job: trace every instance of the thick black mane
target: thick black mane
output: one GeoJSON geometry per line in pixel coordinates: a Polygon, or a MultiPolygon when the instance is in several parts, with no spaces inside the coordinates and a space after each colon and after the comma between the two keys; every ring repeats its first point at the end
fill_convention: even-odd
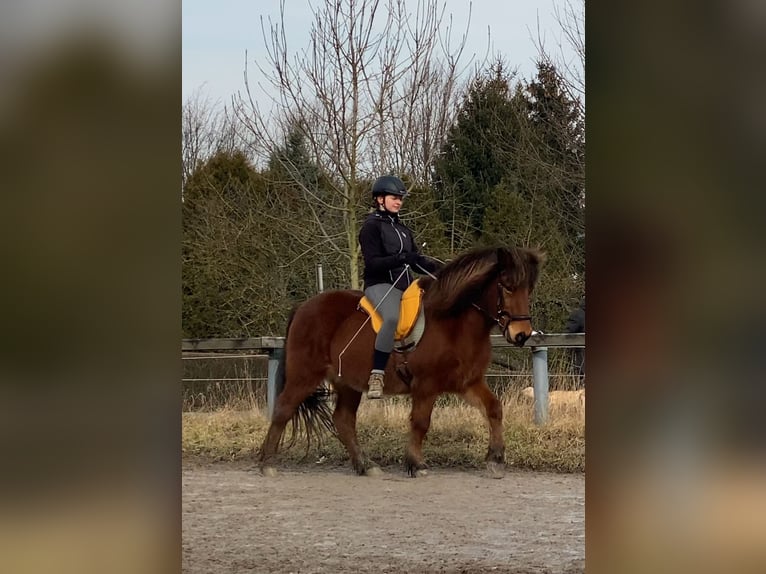
{"type": "Polygon", "coordinates": [[[538,278],[539,266],[543,259],[542,253],[536,249],[511,247],[489,247],[469,250],[448,263],[438,274],[438,280],[420,281],[425,290],[424,302],[437,315],[452,315],[463,310],[490,281],[499,278],[506,288],[515,289],[525,286],[532,290],[538,278]]]}

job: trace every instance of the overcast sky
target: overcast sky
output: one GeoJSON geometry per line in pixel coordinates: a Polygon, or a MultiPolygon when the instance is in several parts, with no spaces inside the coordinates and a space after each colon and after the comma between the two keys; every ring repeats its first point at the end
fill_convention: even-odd
{"type": "MultiPolygon", "coordinates": [[[[261,15],[278,21],[280,0],[183,0],[182,34],[183,70],[182,94],[184,101],[197,91],[212,101],[226,102],[239,90],[244,90],[245,51],[251,75],[255,73],[253,62],[259,59],[263,62],[264,46],[260,22],[261,15]]],[[[554,12],[557,5],[563,10],[566,0],[475,0],[471,3],[466,0],[446,0],[446,13],[453,15],[455,33],[463,32],[472,3],[471,18],[464,63],[472,53],[483,59],[487,49],[488,28],[491,35],[490,52],[501,54],[511,67],[516,67],[523,78],[531,78],[534,73],[534,61],[538,52],[535,42],[539,33],[544,40],[547,51],[558,58],[562,44],[567,47],[554,12]]],[[[313,19],[308,0],[287,0],[286,23],[291,53],[307,43],[310,23],[313,19]]],[[[573,53],[568,49],[563,56],[574,61],[573,53]]],[[[418,5],[416,0],[408,0],[414,6],[418,5]]]]}

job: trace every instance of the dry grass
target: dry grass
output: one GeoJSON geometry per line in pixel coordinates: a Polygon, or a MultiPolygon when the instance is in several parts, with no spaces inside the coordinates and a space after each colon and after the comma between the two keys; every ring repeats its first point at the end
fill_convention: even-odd
{"type": "MultiPolygon", "coordinates": [[[[583,472],[585,467],[584,406],[577,402],[562,408],[551,405],[549,423],[541,427],[533,422],[533,405],[518,392],[509,392],[503,398],[507,463],[516,468],[565,472],[583,472]]],[[[184,458],[188,460],[221,461],[251,460],[269,429],[263,405],[245,411],[224,408],[211,412],[187,412],[183,414],[183,430],[182,447],[184,458]]],[[[452,397],[442,397],[434,410],[431,427],[424,443],[424,454],[430,466],[478,468],[482,467],[488,439],[487,425],[479,411],[452,397]]],[[[363,401],[359,409],[357,429],[360,443],[373,460],[384,466],[402,464],[409,428],[408,422],[410,402],[408,397],[393,397],[378,401],[363,401]]],[[[313,445],[307,450],[306,438],[299,436],[293,448],[281,450],[281,460],[286,464],[348,464],[348,456],[339,441],[328,434],[320,445],[313,445]]]]}

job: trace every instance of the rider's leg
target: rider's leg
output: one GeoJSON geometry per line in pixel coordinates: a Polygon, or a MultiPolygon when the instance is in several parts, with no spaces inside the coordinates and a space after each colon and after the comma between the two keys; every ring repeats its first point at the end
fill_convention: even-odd
{"type": "Polygon", "coordinates": [[[376,307],[383,321],[382,325],[376,337],[373,355],[373,366],[368,383],[367,398],[381,398],[383,389],[383,375],[394,344],[394,337],[399,318],[400,305],[403,292],[398,289],[392,288],[390,284],[377,284],[365,290],[365,294],[376,307]]]}

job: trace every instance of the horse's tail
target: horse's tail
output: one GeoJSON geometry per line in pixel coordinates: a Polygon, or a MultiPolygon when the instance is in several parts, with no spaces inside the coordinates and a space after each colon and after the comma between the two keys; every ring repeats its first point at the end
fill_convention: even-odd
{"type": "Polygon", "coordinates": [[[285,385],[285,368],[287,349],[287,339],[291,325],[297,310],[299,306],[294,306],[289,315],[285,332],[284,347],[281,353],[279,354],[277,366],[275,374],[275,398],[279,396],[284,389],[285,385]]]}
{"type": "MultiPolygon", "coordinates": [[[[306,457],[311,446],[315,442],[320,446],[322,442],[322,437],[328,430],[332,435],[337,436],[332,417],[333,411],[332,398],[334,393],[323,384],[318,387],[314,392],[301,402],[291,420],[291,430],[290,437],[285,446],[289,448],[293,445],[300,434],[304,434],[306,438],[306,457]]],[[[285,365],[287,357],[287,342],[291,325],[299,306],[295,306],[292,310],[288,318],[284,342],[284,349],[278,361],[275,377],[276,397],[282,392],[285,386],[285,365]]]]}
{"type": "Polygon", "coordinates": [[[337,432],[334,425],[332,417],[334,409],[333,392],[321,385],[300,404],[292,420],[292,429],[290,444],[294,443],[297,434],[302,433],[306,438],[306,456],[308,456],[311,445],[315,443],[321,447],[323,437],[328,433],[337,437],[337,432]]]}

